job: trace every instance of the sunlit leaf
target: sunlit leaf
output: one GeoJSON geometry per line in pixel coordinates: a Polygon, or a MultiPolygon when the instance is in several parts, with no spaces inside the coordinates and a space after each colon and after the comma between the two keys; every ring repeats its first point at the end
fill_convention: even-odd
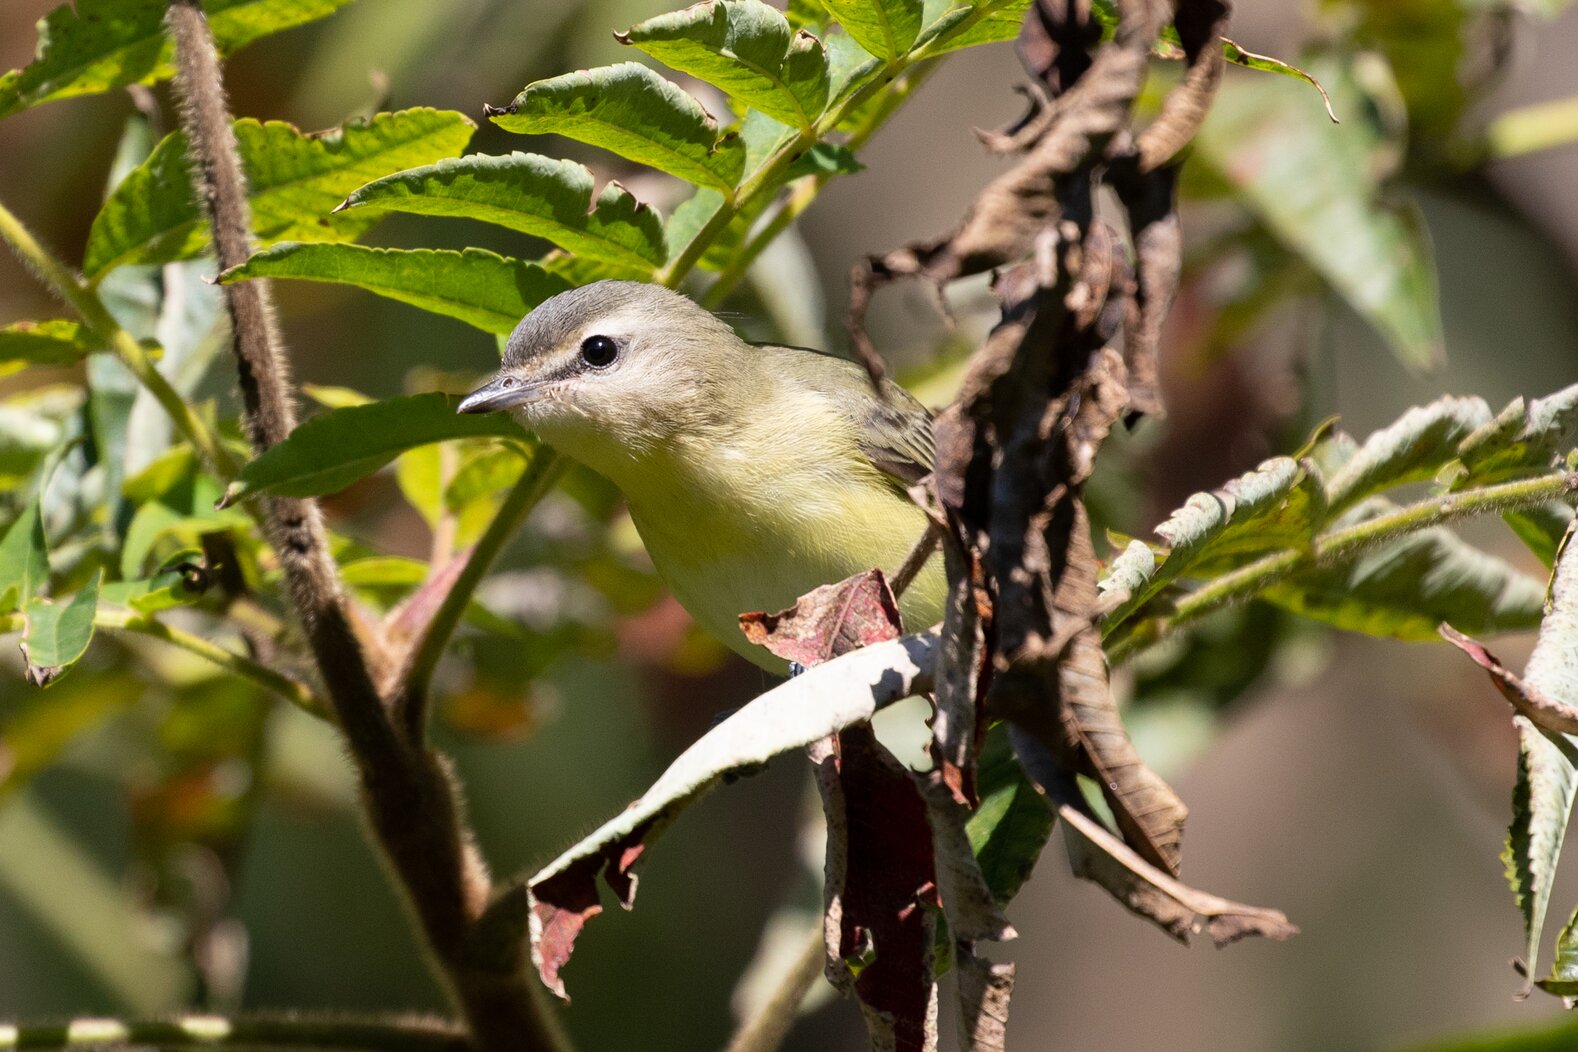
{"type": "Polygon", "coordinates": [[[980,4],[962,3],[945,10],[936,21],[927,25],[918,36],[916,45],[929,44],[940,37],[939,42],[929,48],[930,53],[941,54],[962,49],[1016,38],[1032,0],[989,0],[980,4]],[[957,27],[970,16],[978,16],[974,23],[961,31],[957,27]]]}
{"type": "MultiPolygon", "coordinates": [[[[458,112],[420,108],[380,114],[326,132],[305,134],[291,124],[241,119],[234,126],[248,184],[254,234],[260,242],[348,240],[359,235],[377,218],[375,213],[330,215],[349,193],[365,183],[399,170],[457,154],[469,140],[476,126],[458,112]]],[[[93,223],[85,253],[84,272],[92,280],[114,266],[135,262],[167,262],[196,256],[209,244],[209,232],[194,199],[184,134],[175,131],[115,188],[93,223]]]]}
{"type": "Polygon", "coordinates": [[[1371,434],[1328,484],[1328,497],[1334,510],[1341,510],[1366,497],[1398,485],[1431,479],[1458,455],[1458,446],[1466,437],[1490,419],[1490,410],[1481,398],[1444,397],[1425,406],[1410,408],[1397,421],[1371,434]]]}
{"type": "Polygon", "coordinates": [[[150,614],[177,607],[189,605],[201,598],[203,593],[192,574],[178,570],[169,570],[148,578],[106,583],[100,587],[99,600],[101,604],[128,608],[140,614],[150,614]]]}
{"type": "Polygon", "coordinates": [[[35,597],[24,606],[26,628],[22,644],[29,681],[43,687],[56,679],[85,653],[93,633],[93,618],[97,609],[100,576],[96,575],[92,582],[65,601],[52,601],[35,597]]]}
{"type": "Polygon", "coordinates": [[[261,492],[302,498],[336,492],[384,466],[404,451],[435,442],[468,437],[502,437],[530,443],[527,433],[506,414],[457,414],[458,397],[431,392],[423,395],[398,397],[366,405],[328,411],[301,424],[288,437],[246,465],[224,496],[227,504],[261,492]]]}
{"type": "Polygon", "coordinates": [[[810,128],[827,104],[829,84],[828,62],[821,42],[809,33],[793,31],[783,14],[760,0],[704,0],[704,2],[641,22],[617,37],[672,67],[714,85],[739,101],[793,127],[810,128]]]}
{"type": "Polygon", "coordinates": [[[593,203],[594,178],[589,170],[575,162],[519,152],[500,156],[478,154],[405,171],[378,180],[353,192],[342,207],[352,212],[382,210],[477,219],[545,239],[575,254],[647,271],[665,260],[660,216],[611,181],[593,203]]]}
{"type": "Polygon", "coordinates": [[[1526,404],[1523,398],[1514,399],[1504,410],[1464,439],[1457,452],[1466,471],[1454,481],[1454,487],[1478,486],[1541,474],[1551,470],[1556,461],[1578,448],[1578,383],[1526,404]]]}
{"type": "MultiPolygon", "coordinates": [[[[60,5],[39,22],[36,57],[28,66],[0,75],[0,118],[45,101],[104,92],[130,83],[152,83],[173,76],[172,49],[163,22],[168,5],[162,0],[78,0],[60,5]]],[[[203,5],[220,52],[228,52],[269,34],[324,18],[350,0],[204,0],[203,5]]]]}
{"type": "Polygon", "coordinates": [[[565,280],[544,270],[540,265],[478,249],[451,250],[372,248],[359,245],[286,242],[254,254],[248,261],[221,274],[220,283],[267,277],[347,284],[439,314],[452,317],[490,333],[509,333],[529,311],[551,296],[570,288],[565,280]]]}
{"type": "Polygon", "coordinates": [[[915,42],[921,28],[922,6],[920,0],[822,0],[829,12],[861,47],[878,58],[890,60],[906,53],[915,42]]]}
{"type": "Polygon", "coordinates": [[[744,170],[744,152],[734,135],[719,137],[717,122],[687,93],[639,63],[623,63],[572,73],[529,85],[503,110],[487,109],[487,116],[508,131],[531,134],[560,134],[607,150],[694,183],[731,192],[744,170]]]}
{"type": "Polygon", "coordinates": [[[47,320],[38,322],[18,322],[0,329],[0,376],[29,365],[68,366],[76,364],[97,347],[96,341],[78,323],[61,320],[47,320]]]}

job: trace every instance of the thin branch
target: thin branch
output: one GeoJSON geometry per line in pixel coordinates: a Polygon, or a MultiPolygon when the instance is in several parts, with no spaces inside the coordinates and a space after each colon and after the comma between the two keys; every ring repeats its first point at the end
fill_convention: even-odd
{"type": "Polygon", "coordinates": [[[399,693],[394,703],[394,718],[413,742],[421,740],[426,731],[429,688],[434,672],[478,585],[526,516],[558,480],[566,465],[562,457],[544,445],[535,448],[523,473],[472,550],[463,569],[412,651],[399,681],[399,693]]]}
{"type": "Polygon", "coordinates": [[[725,1052],[776,1052],[782,1045],[799,1013],[800,1006],[823,974],[827,953],[824,929],[819,924],[813,928],[805,945],[770,997],[752,1018],[745,1021],[728,1044],[725,1052]]]}
{"type": "Polygon", "coordinates": [[[1317,537],[1308,548],[1277,551],[1211,581],[1177,600],[1173,613],[1143,623],[1128,620],[1113,628],[1127,632],[1107,649],[1110,663],[1116,664],[1223,606],[1251,597],[1302,570],[1335,565],[1411,533],[1482,514],[1536,506],[1552,500],[1570,499],[1578,489],[1578,473],[1561,473],[1434,497],[1317,537]]]}
{"type": "Polygon", "coordinates": [[[79,1019],[62,1024],[0,1025],[0,1049],[121,1049],[130,1046],[170,1049],[194,1048],[266,1050],[281,1049],[365,1050],[376,1049],[380,1052],[462,1052],[467,1046],[463,1033],[452,1025],[423,1020],[391,1021],[299,1018],[228,1018],[220,1016],[188,1015],[165,1020],[79,1019]]]}
{"type": "Polygon", "coordinates": [[[29,231],[16,215],[0,204],[0,238],[9,243],[19,258],[61,299],[73,309],[92,332],[122,361],[165,411],[181,434],[193,445],[206,469],[226,483],[235,477],[238,467],[216,432],[195,411],[160,373],[141,344],[114,320],[96,292],[58,260],[29,231]]]}
{"type": "Polygon", "coordinates": [[[944,535],[943,528],[934,521],[929,523],[927,528],[891,579],[890,586],[895,598],[902,596],[917,576],[938,550],[944,535]]]}
{"type": "MultiPolygon", "coordinates": [[[[472,939],[474,923],[485,913],[492,883],[466,825],[447,761],[411,739],[389,717],[360,642],[347,619],[338,572],[329,554],[319,506],[311,500],[264,498],[264,532],[280,559],[288,592],[358,768],[364,804],[379,843],[410,900],[446,986],[463,1011],[474,1046],[487,1052],[547,1050],[564,1047],[551,1019],[520,968],[499,965],[478,951],[472,939]]],[[[176,84],[197,190],[213,226],[216,254],[222,269],[241,264],[250,254],[250,216],[245,184],[212,35],[198,0],[171,0],[167,21],[175,46],[176,84]]],[[[259,453],[286,438],[296,419],[285,363],[279,354],[263,282],[226,286],[248,434],[259,453]]]]}

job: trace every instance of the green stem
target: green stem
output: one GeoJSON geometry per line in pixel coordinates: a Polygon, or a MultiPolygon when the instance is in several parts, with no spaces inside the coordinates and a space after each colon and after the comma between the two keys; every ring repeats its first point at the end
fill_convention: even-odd
{"type": "Polygon", "coordinates": [[[1002,3],[983,3],[949,30],[889,62],[885,70],[780,147],[738,187],[732,199],[725,199],[716,211],[675,258],[655,276],[655,281],[673,289],[689,274],[716,236],[762,192],[777,193],[784,173],[804,151],[819,143],[852,113],[881,91],[894,91],[896,95],[877,107],[878,118],[872,122],[867,136],[876,130],[925,77],[899,88],[908,73],[929,65],[943,54],[947,44],[998,10],[1002,3]]]}
{"type": "Polygon", "coordinates": [[[548,447],[539,445],[532,453],[530,461],[469,555],[465,565],[412,651],[401,679],[396,718],[403,718],[414,738],[422,734],[426,719],[426,699],[431,678],[476,589],[519,525],[555,483],[566,466],[564,459],[548,447]]]}
{"type": "MultiPolygon", "coordinates": [[[[201,637],[140,614],[101,607],[94,614],[93,623],[96,629],[135,634],[157,639],[201,658],[228,672],[248,680],[281,697],[312,715],[324,719],[331,719],[326,705],[303,684],[271,668],[201,637]]],[[[19,632],[25,629],[25,618],[21,612],[0,616],[0,634],[19,632]]]]}
{"type": "Polygon", "coordinates": [[[1578,473],[1561,473],[1434,497],[1317,537],[1308,547],[1274,552],[1211,581],[1177,600],[1171,614],[1140,623],[1109,646],[1108,659],[1114,666],[1188,624],[1224,606],[1251,597],[1301,571],[1338,565],[1360,554],[1417,531],[1482,514],[1536,506],[1552,500],[1569,499],[1578,491],[1578,473]]]}
{"type": "Polygon", "coordinates": [[[1578,96],[1517,108],[1502,114],[1491,122],[1485,132],[1483,150],[1486,157],[1493,160],[1503,160],[1578,142],[1578,96]]]}
{"type": "Polygon", "coordinates": [[[288,1049],[378,1049],[384,1052],[458,1052],[470,1047],[458,1029],[421,1021],[387,1022],[305,1018],[253,1019],[190,1015],[167,1020],[125,1021],[110,1019],[81,1019],[62,1024],[0,1025],[0,1050],[115,1049],[126,1047],[288,1049]]]}
{"type": "Polygon", "coordinates": [[[80,316],[82,320],[128,368],[171,418],[176,427],[197,451],[206,468],[227,483],[236,476],[237,466],[217,434],[173,388],[159,371],[143,346],[113,319],[99,295],[41,245],[16,215],[0,203],[0,239],[6,240],[26,265],[80,316]]]}

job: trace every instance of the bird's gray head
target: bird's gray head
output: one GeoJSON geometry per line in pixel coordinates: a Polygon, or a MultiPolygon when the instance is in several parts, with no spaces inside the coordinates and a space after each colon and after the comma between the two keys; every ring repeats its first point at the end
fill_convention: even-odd
{"type": "Polygon", "coordinates": [[[524,424],[550,443],[599,468],[610,457],[633,458],[719,413],[716,389],[733,374],[746,347],[727,325],[683,296],[662,287],[635,282],[607,280],[567,291],[545,301],[522,320],[509,337],[499,373],[460,404],[460,412],[517,411],[524,424]]]}

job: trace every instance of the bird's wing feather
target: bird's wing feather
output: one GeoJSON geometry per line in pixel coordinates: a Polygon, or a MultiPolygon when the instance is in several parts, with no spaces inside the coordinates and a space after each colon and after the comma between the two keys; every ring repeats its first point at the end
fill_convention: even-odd
{"type": "Polygon", "coordinates": [[[860,364],[812,349],[774,346],[773,350],[783,352],[782,362],[789,373],[801,383],[825,396],[856,429],[861,451],[872,465],[890,477],[901,490],[932,472],[935,456],[930,412],[908,392],[887,378],[880,380],[882,395],[875,391],[860,364]]]}

